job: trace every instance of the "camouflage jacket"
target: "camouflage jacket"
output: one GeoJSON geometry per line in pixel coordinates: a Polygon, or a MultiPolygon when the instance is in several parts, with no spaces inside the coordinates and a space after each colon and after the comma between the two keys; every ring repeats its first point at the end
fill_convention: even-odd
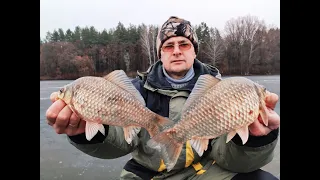
{"type": "MultiPolygon", "coordinates": [[[[240,138],[237,134],[229,143],[225,143],[225,135],[210,141],[210,145],[202,157],[199,157],[195,150],[191,147],[189,142],[185,143],[176,165],[169,173],[166,172],[164,163],[157,151],[148,147],[146,143],[150,138],[148,132],[143,128],[138,135],[138,138],[134,139],[132,145],[127,144],[124,139],[122,128],[105,125],[106,131],[106,137],[99,133],[90,142],[86,140],[84,134],[82,134],[68,138],[71,144],[81,151],[87,154],[98,158],[111,159],[117,158],[131,153],[132,157],[131,161],[127,163],[121,175],[123,180],[126,177],[139,177],[143,179],[149,179],[159,177],[163,179],[166,177],[177,177],[182,178],[180,174],[186,174],[185,169],[192,169],[193,172],[200,172],[204,168],[204,164],[210,161],[210,164],[214,164],[230,173],[225,173],[221,178],[231,177],[238,172],[249,172],[261,168],[272,160],[273,156],[273,151],[276,145],[278,134],[278,129],[273,131],[266,136],[259,137],[249,136],[248,142],[243,146],[240,138]]],[[[189,82],[187,86],[181,89],[172,89],[171,85],[164,79],[161,62],[159,61],[149,68],[147,72],[141,73],[138,72],[138,75],[132,82],[144,98],[148,108],[157,113],[174,121],[178,121],[180,117],[180,112],[189,94],[193,88],[198,78],[202,74],[210,74],[216,77],[221,76],[217,68],[203,63],[195,59],[194,67],[195,75],[193,79],[189,82]]]]}

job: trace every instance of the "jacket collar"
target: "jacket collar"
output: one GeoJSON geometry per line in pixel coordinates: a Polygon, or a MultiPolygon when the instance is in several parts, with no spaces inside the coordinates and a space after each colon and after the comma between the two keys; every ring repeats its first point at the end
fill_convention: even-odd
{"type": "MultiPolygon", "coordinates": [[[[170,90],[174,90],[171,86],[169,82],[166,81],[165,76],[162,69],[162,63],[159,59],[153,66],[149,68],[150,73],[149,71],[146,82],[150,85],[156,89],[170,90]]],[[[214,76],[220,76],[218,69],[212,66],[207,65],[196,59],[195,60],[193,66],[195,73],[194,77],[189,81],[188,85],[178,90],[186,90],[191,92],[199,76],[205,74],[210,74],[214,76]]]]}

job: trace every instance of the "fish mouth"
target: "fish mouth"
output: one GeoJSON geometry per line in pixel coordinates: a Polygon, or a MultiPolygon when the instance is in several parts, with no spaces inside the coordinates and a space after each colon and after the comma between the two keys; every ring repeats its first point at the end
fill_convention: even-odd
{"type": "Polygon", "coordinates": [[[72,100],[73,95],[73,91],[71,91],[69,86],[65,85],[67,86],[63,86],[61,89],[60,87],[57,98],[63,100],[66,104],[70,104],[72,100]]]}

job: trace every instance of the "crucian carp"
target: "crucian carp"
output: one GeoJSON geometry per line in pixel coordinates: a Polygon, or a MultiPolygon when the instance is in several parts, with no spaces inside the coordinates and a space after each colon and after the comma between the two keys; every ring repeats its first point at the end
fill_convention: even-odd
{"type": "Polygon", "coordinates": [[[169,126],[173,124],[172,121],[153,112],[147,108],[144,100],[140,93],[133,85],[123,70],[116,70],[103,77],[99,77],[89,76],[81,77],[61,88],[57,98],[63,100],[81,119],[86,121],[85,133],[87,140],[91,140],[99,131],[103,134],[105,134],[105,130],[103,124],[123,127],[124,137],[128,144],[131,144],[132,140],[140,131],[142,126],[148,131],[151,137],[159,133],[161,129],[168,125],[169,126]]]}
{"type": "Polygon", "coordinates": [[[231,77],[220,80],[208,74],[200,76],[182,110],[181,120],[172,127],[165,130],[148,141],[147,144],[152,148],[160,150],[164,160],[167,170],[170,171],[174,166],[179,156],[184,143],[190,140],[190,144],[201,157],[207,149],[209,140],[223,135],[227,135],[227,143],[238,133],[244,145],[247,141],[249,136],[248,126],[258,119],[259,114],[266,126],[268,123],[267,108],[265,104],[266,88],[247,78],[241,77],[231,77]]]}

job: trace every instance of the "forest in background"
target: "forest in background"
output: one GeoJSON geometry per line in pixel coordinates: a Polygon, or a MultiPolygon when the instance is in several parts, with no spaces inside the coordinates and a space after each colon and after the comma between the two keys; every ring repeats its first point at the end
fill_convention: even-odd
{"type": "MultiPolygon", "coordinates": [[[[60,28],[47,33],[46,37],[40,39],[40,80],[52,80],[75,79],[79,77],[91,75],[94,76],[103,76],[116,69],[123,69],[129,77],[134,77],[137,71],[146,71],[149,66],[157,61],[156,48],[156,38],[158,30],[158,26],[145,24],[124,26],[120,21],[115,28],[105,29],[100,32],[93,26],[79,27],[78,25],[74,30],[68,29],[65,31],[60,28]]],[[[248,15],[230,19],[226,22],[223,30],[219,30],[214,27],[210,27],[204,22],[193,26],[197,34],[199,41],[199,51],[196,58],[201,61],[216,66],[220,71],[222,75],[267,75],[280,74],[280,28],[276,27],[270,27],[262,20],[255,16],[248,15]]]]}

